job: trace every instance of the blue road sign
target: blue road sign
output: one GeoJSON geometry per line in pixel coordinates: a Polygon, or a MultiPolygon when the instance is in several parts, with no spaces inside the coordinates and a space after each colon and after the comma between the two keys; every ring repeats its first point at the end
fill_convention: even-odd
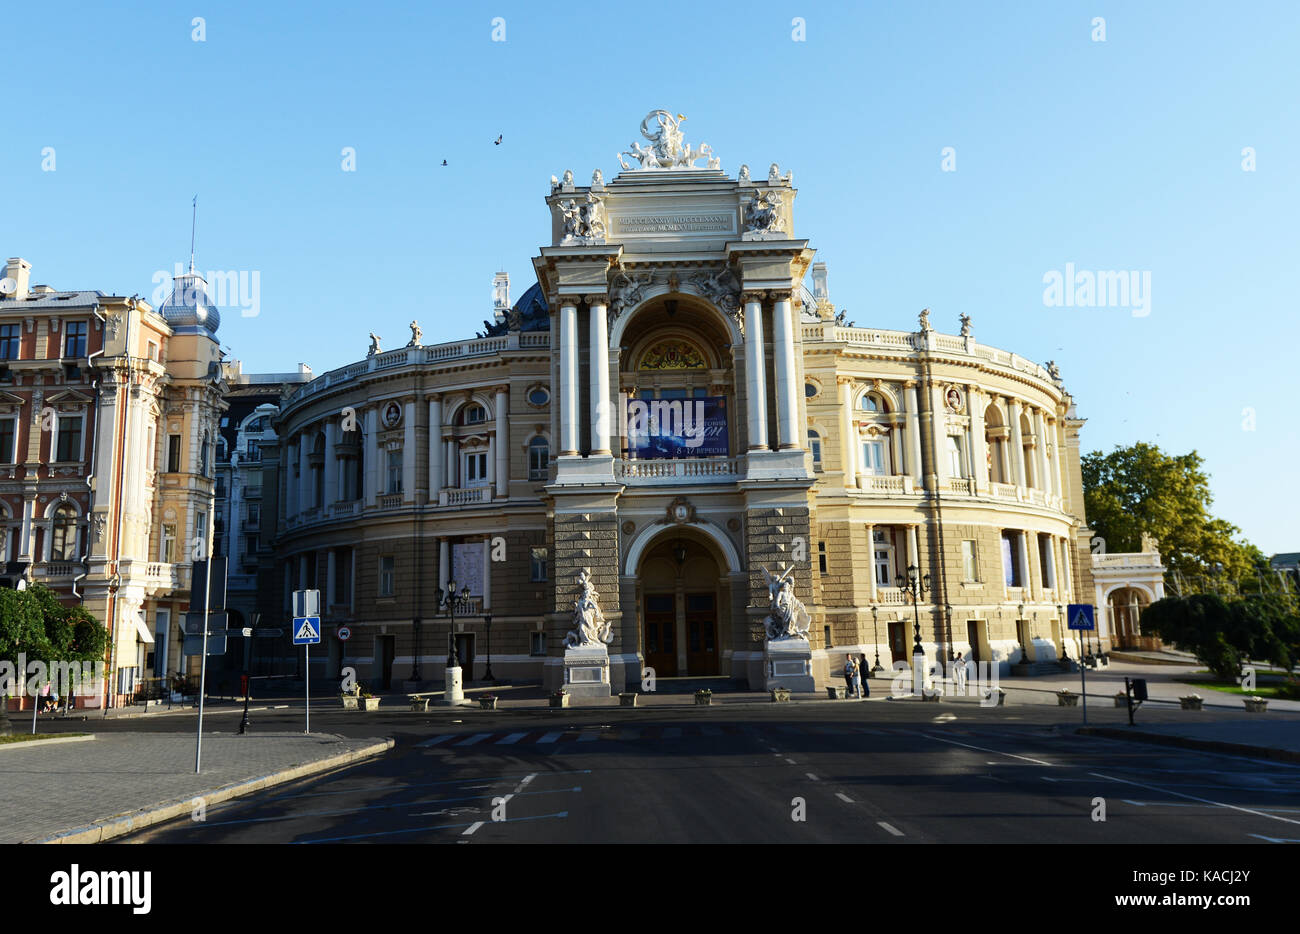
{"type": "Polygon", "coordinates": [[[318,644],[321,640],[321,631],[320,618],[316,616],[295,617],[293,621],[293,641],[294,645],[311,644],[318,644]]]}
{"type": "Polygon", "coordinates": [[[1084,631],[1095,631],[1096,627],[1094,612],[1094,606],[1090,604],[1069,604],[1067,610],[1067,626],[1069,630],[1084,631]]]}

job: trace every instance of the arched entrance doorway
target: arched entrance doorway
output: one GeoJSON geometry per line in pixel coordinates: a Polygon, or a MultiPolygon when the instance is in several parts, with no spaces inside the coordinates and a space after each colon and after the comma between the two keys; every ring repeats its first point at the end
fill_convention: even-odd
{"type": "Polygon", "coordinates": [[[1113,638],[1116,645],[1121,648],[1155,649],[1159,647],[1158,640],[1154,637],[1143,635],[1140,624],[1140,615],[1150,603],[1149,594],[1137,587],[1121,587],[1111,592],[1107,598],[1111,618],[1113,638]]]}
{"type": "Polygon", "coordinates": [[[721,674],[721,639],[727,588],[723,587],[724,572],[712,545],[688,531],[677,534],[669,533],[646,550],[638,566],[641,651],[647,667],[653,669],[657,677],[708,676],[721,674]]]}

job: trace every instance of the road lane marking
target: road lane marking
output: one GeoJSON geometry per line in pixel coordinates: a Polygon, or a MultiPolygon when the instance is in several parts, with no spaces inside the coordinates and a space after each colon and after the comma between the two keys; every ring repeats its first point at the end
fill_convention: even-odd
{"type": "Polygon", "coordinates": [[[464,831],[462,833],[463,836],[468,836],[473,834],[483,825],[483,821],[477,821],[472,824],[464,831]]]}
{"type": "Polygon", "coordinates": [[[816,774],[809,772],[805,775],[811,780],[815,782],[820,780],[816,774]]]}
{"type": "Polygon", "coordinates": [[[1300,843],[1300,839],[1290,838],[1273,838],[1265,835],[1252,833],[1247,835],[1253,837],[1272,843],[1300,843]]]}
{"type": "Polygon", "coordinates": [[[493,735],[492,733],[488,732],[474,735],[452,745],[459,746],[468,746],[473,745],[493,735]]]}
{"type": "Polygon", "coordinates": [[[1040,765],[1052,767],[1055,764],[1030,757],[1013,754],[990,748],[971,745],[940,737],[927,733],[920,734],[942,742],[963,747],[987,752],[1034,763],[1040,765]]]}
{"type": "MultiPolygon", "coordinates": [[[[297,844],[328,843],[382,836],[387,836],[408,833],[428,832],[438,830],[452,830],[466,827],[466,824],[460,823],[417,828],[406,828],[397,830],[324,838],[320,838],[292,841],[297,844]]],[[[563,811],[550,814],[513,818],[496,823],[510,823],[550,819],[566,819],[569,815],[567,811],[563,811]]]]}
{"type": "Polygon", "coordinates": [[[904,833],[900,831],[887,822],[879,821],[878,825],[894,836],[904,836],[904,833]]]}
{"type": "Polygon", "coordinates": [[[1104,780],[1113,781],[1133,785],[1157,792],[1169,794],[1205,804],[1231,809],[1291,824],[1300,825],[1300,820],[1286,818],[1256,810],[1196,797],[1167,789],[1134,781],[1112,777],[1100,773],[1090,772],[1089,774],[1104,780]]]}
{"type": "Polygon", "coordinates": [[[846,803],[854,803],[853,799],[845,794],[841,792],[837,792],[836,795],[838,798],[846,803]]]}
{"type": "Polygon", "coordinates": [[[527,731],[510,734],[497,742],[496,745],[510,745],[516,743],[528,734],[527,731]]]}
{"type": "Polygon", "coordinates": [[[791,758],[786,757],[785,760],[787,763],[792,765],[796,764],[795,760],[791,758]]]}
{"type": "Polygon", "coordinates": [[[584,732],[577,737],[577,742],[589,742],[596,741],[600,738],[598,733],[592,732],[584,732]]]}
{"type": "Polygon", "coordinates": [[[537,740],[537,744],[541,744],[554,743],[563,735],[564,731],[553,731],[547,733],[537,740]]]}
{"type": "Polygon", "coordinates": [[[417,748],[434,746],[447,740],[454,738],[461,734],[444,734],[420,742],[416,744],[417,748]]]}
{"type": "Polygon", "coordinates": [[[534,779],[535,779],[538,773],[530,773],[521,780],[520,785],[525,785],[529,783],[534,779]]]}

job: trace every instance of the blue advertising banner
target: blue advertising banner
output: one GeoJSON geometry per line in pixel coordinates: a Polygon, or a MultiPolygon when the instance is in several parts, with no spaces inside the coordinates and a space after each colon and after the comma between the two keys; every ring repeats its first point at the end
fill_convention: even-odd
{"type": "Polygon", "coordinates": [[[630,457],[640,459],[722,457],[729,456],[726,397],[705,397],[688,399],[628,399],[625,423],[630,457]]]}

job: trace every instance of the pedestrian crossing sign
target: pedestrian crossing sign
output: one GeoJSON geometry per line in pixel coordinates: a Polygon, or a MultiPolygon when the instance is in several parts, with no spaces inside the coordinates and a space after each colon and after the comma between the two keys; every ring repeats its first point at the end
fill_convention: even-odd
{"type": "Polygon", "coordinates": [[[1068,629],[1078,631],[1095,631],[1095,625],[1094,608],[1092,604],[1069,604],[1067,613],[1068,629]]]}
{"type": "Polygon", "coordinates": [[[293,641],[294,645],[311,644],[317,644],[321,642],[320,629],[320,618],[315,616],[295,617],[293,623],[293,641]]]}

